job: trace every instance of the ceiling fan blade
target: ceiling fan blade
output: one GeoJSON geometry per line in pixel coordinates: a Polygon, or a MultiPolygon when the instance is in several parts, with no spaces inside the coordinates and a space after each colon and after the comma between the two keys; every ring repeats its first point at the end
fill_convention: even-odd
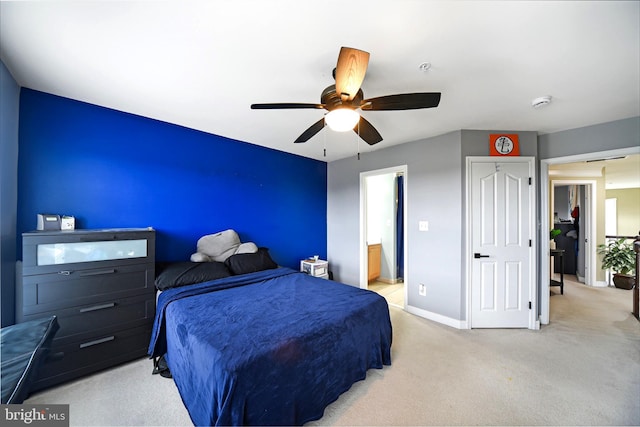
{"type": "Polygon", "coordinates": [[[335,73],[336,89],[336,93],[341,95],[343,101],[350,101],[355,97],[359,90],[364,79],[368,64],[370,53],[352,48],[342,47],[340,51],[335,73]]]}
{"type": "Polygon", "coordinates": [[[354,127],[354,131],[366,142],[370,145],[373,145],[383,140],[382,136],[379,133],[373,126],[370,122],[367,121],[364,117],[360,116],[359,123],[354,127]]]}
{"type": "Polygon", "coordinates": [[[322,104],[297,103],[267,103],[265,104],[251,104],[251,109],[323,109],[326,107],[322,104]]]}
{"type": "Polygon", "coordinates": [[[441,97],[441,93],[437,92],[433,93],[412,93],[391,95],[362,100],[361,110],[381,111],[390,110],[407,110],[438,107],[441,97]]]}
{"type": "Polygon", "coordinates": [[[293,143],[304,143],[324,128],[325,124],[325,120],[324,117],[312,125],[299,136],[293,143]]]}

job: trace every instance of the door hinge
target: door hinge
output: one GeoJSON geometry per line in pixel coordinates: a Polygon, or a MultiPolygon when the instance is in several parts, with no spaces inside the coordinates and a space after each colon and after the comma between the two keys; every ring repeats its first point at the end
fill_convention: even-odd
{"type": "Polygon", "coordinates": [[[533,240],[529,239],[529,247],[532,247],[532,241],[533,240]]]}
{"type": "Polygon", "coordinates": [[[529,308],[531,311],[532,308],[532,304],[530,300],[529,302],[529,308]]]}
{"type": "Polygon", "coordinates": [[[529,185],[532,185],[532,178],[530,177],[529,176],[528,181],[529,185]]]}

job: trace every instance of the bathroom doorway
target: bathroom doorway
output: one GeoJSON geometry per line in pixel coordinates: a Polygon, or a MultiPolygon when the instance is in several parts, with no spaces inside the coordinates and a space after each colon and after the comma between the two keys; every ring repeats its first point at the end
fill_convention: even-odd
{"type": "Polygon", "coordinates": [[[360,287],[372,290],[380,294],[386,298],[389,304],[405,308],[406,302],[405,271],[406,229],[406,166],[394,167],[361,173],[361,275],[360,287]]]}

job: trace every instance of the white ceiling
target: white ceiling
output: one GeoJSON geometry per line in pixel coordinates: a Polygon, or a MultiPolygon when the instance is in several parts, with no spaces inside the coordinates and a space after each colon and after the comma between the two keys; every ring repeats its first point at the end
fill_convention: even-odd
{"type": "Polygon", "coordinates": [[[640,1],[491,1],[219,0],[211,1],[29,1],[0,2],[0,57],[19,85],[312,158],[329,161],[395,145],[462,129],[477,129],[554,132],[640,115],[640,1]],[[331,76],[341,45],[370,51],[369,67],[362,87],[366,98],[405,92],[443,92],[440,106],[434,109],[362,113],[385,138],[373,148],[358,140],[353,132],[337,133],[325,129],[304,144],[292,144],[299,135],[322,116],[324,110],[251,110],[249,104],[275,102],[319,103],[321,91],[334,82],[331,76]],[[554,102],[540,110],[531,108],[532,99],[551,94],[554,102]],[[428,72],[419,71],[419,64],[426,61],[433,65],[428,72]]]}

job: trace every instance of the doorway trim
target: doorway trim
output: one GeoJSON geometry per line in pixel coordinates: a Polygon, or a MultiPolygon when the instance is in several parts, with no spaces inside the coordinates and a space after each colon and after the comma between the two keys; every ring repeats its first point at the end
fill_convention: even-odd
{"type": "MultiPolygon", "coordinates": [[[[549,214],[550,210],[549,203],[550,186],[549,171],[549,166],[557,164],[572,163],[600,159],[604,157],[611,157],[635,154],[640,154],[640,147],[631,147],[627,148],[610,150],[546,159],[540,160],[540,221],[541,239],[539,247],[540,277],[549,277],[550,271],[549,247],[548,230],[550,230],[549,214]]],[[[549,323],[549,308],[550,298],[547,286],[547,292],[543,292],[544,283],[540,287],[540,323],[545,325],[549,323]]],[[[593,240],[597,238],[594,231],[593,240]]],[[[596,265],[592,265],[594,273],[596,265]]],[[[597,245],[596,240],[592,244],[597,245]]],[[[594,217],[596,212],[592,212],[594,217]]]]}
{"type": "MultiPolygon", "coordinates": [[[[550,190],[557,186],[568,185],[584,185],[589,193],[589,204],[585,207],[588,211],[579,214],[581,222],[586,219],[589,219],[589,223],[582,226],[585,230],[584,237],[588,241],[588,251],[585,244],[585,285],[590,286],[596,286],[595,276],[596,254],[594,243],[595,237],[595,224],[597,223],[596,208],[596,188],[597,182],[594,180],[582,179],[551,179],[550,190]]],[[[543,281],[541,284],[541,292],[548,292],[549,283],[543,281]],[[546,283],[548,289],[544,289],[546,283]]],[[[549,207],[554,206],[554,192],[550,192],[549,196],[551,204],[549,207]]],[[[552,225],[549,218],[549,230],[551,230],[552,225]]],[[[551,209],[546,213],[550,218],[551,209]]],[[[550,258],[548,261],[550,270],[550,258]]]]}
{"type": "Polygon", "coordinates": [[[366,180],[370,177],[395,173],[401,173],[404,177],[404,183],[403,202],[404,206],[403,215],[403,244],[404,258],[403,262],[404,272],[403,284],[404,296],[404,304],[403,309],[406,310],[407,306],[408,284],[407,277],[409,277],[407,259],[408,261],[407,248],[407,228],[408,206],[409,181],[407,164],[398,166],[362,172],[360,174],[360,208],[359,232],[360,234],[360,262],[359,287],[363,289],[368,289],[368,260],[367,231],[366,227],[367,221],[367,214],[366,210],[367,202],[366,180]]]}

